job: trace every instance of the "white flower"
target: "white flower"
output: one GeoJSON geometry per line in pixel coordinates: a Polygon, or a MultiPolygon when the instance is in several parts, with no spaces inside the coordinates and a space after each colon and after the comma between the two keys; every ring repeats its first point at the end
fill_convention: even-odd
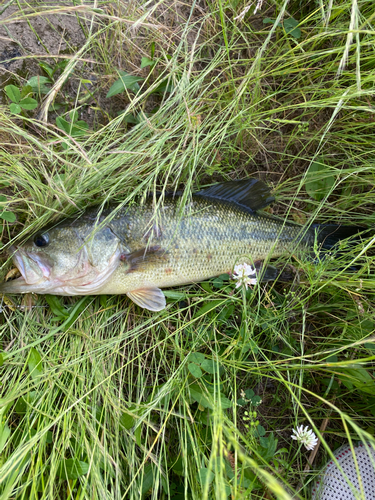
{"type": "Polygon", "coordinates": [[[318,441],[318,439],[312,429],[309,430],[308,426],[304,426],[302,425],[298,427],[297,426],[297,430],[293,429],[293,431],[294,435],[291,435],[291,438],[295,440],[304,445],[307,450],[313,450],[316,445],[317,445],[318,441]]]}
{"type": "Polygon", "coordinates": [[[234,266],[234,270],[233,279],[239,280],[236,285],[236,289],[242,285],[245,285],[246,289],[250,285],[254,285],[257,283],[256,270],[249,265],[245,263],[234,266]],[[251,279],[250,276],[254,276],[251,279]]]}

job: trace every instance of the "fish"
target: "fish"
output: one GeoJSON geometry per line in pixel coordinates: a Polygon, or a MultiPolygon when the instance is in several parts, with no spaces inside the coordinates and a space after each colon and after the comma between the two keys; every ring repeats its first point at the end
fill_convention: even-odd
{"type": "Polygon", "coordinates": [[[20,246],[11,246],[9,251],[22,277],[0,284],[0,293],[31,293],[70,296],[108,294],[125,294],[140,307],[153,311],[160,311],[166,307],[166,299],[161,289],[198,282],[231,272],[238,262],[256,266],[260,281],[268,281],[277,278],[277,269],[268,264],[269,258],[292,254],[300,250],[309,250],[317,243],[328,250],[341,240],[359,232],[360,228],[335,225],[318,225],[307,227],[260,212],[275,200],[269,187],[261,180],[250,178],[216,184],[192,194],[191,199],[183,206],[180,193],[165,195],[156,210],[154,197],[149,197],[139,205],[109,206],[103,209],[91,208],[80,216],[42,229],[20,246]]]}

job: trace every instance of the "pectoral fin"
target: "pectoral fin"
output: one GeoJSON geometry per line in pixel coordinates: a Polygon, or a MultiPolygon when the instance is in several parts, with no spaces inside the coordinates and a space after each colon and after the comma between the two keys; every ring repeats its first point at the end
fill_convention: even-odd
{"type": "Polygon", "coordinates": [[[166,304],[166,300],[162,290],[156,287],[150,288],[144,288],[132,291],[126,294],[131,300],[141,307],[147,309],[151,311],[159,311],[165,308],[166,304]]]}
{"type": "Polygon", "coordinates": [[[120,257],[120,261],[126,263],[128,267],[127,272],[139,271],[150,264],[158,262],[162,259],[166,259],[166,250],[158,246],[153,246],[146,248],[142,248],[131,253],[123,253],[120,257]]]}

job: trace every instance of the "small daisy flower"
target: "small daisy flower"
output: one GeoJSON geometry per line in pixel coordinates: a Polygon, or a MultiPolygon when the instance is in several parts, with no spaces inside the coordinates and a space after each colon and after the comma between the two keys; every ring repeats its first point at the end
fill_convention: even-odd
{"type": "Polygon", "coordinates": [[[313,450],[317,444],[318,443],[318,439],[312,429],[309,430],[308,426],[304,426],[302,425],[296,428],[296,431],[294,428],[293,431],[294,435],[291,435],[291,439],[295,440],[304,445],[307,450],[313,450]]]}
{"type": "Polygon", "coordinates": [[[241,285],[245,285],[246,289],[250,285],[254,285],[257,283],[256,270],[249,265],[245,263],[234,266],[234,270],[233,279],[237,280],[236,288],[240,287],[241,285]]]}

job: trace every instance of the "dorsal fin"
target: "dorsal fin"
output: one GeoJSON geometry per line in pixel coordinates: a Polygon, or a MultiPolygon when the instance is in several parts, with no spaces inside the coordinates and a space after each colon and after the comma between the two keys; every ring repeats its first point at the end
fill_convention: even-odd
{"type": "Polygon", "coordinates": [[[254,212],[267,206],[275,200],[271,194],[270,189],[264,182],[254,178],[249,178],[251,179],[232,181],[216,184],[210,187],[195,193],[194,194],[202,197],[215,199],[233,203],[249,211],[254,212]]]}

